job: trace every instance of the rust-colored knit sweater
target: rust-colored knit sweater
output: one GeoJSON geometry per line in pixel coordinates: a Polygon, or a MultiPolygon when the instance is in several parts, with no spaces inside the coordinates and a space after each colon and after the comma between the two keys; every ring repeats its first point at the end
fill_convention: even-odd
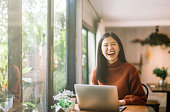
{"type": "Polygon", "coordinates": [[[145,105],[147,101],[147,99],[146,95],[144,91],[141,83],[139,74],[137,70],[132,64],[128,63],[123,63],[118,60],[118,61],[114,62],[116,63],[110,64],[108,66],[108,76],[106,77],[106,81],[108,81],[104,84],[100,82],[100,81],[96,79],[96,74],[95,76],[96,71],[96,67],[94,70],[92,74],[92,83],[95,85],[116,85],[118,90],[118,96],[119,100],[125,100],[125,103],[128,105],[132,104],[139,105],[145,105]]]}
{"type": "Polygon", "coordinates": [[[20,102],[21,96],[21,90],[20,77],[20,73],[19,68],[15,65],[13,65],[13,72],[11,74],[12,78],[9,79],[10,83],[9,84],[9,91],[13,94],[14,94],[15,97],[14,98],[15,103],[16,102],[20,102]]]}

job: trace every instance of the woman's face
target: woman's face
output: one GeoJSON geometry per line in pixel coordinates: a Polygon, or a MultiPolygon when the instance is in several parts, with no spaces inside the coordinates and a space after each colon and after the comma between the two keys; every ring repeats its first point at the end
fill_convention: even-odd
{"type": "Polygon", "coordinates": [[[118,56],[119,52],[120,51],[119,46],[116,40],[114,39],[110,36],[111,37],[108,37],[103,40],[101,48],[102,50],[103,55],[104,55],[108,62],[109,63],[111,64],[118,60],[118,56]]]}

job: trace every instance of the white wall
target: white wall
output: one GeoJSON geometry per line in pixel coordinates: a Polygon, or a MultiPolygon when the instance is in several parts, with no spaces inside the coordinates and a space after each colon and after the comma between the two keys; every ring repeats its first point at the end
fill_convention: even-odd
{"type": "MultiPolygon", "coordinates": [[[[106,28],[106,32],[113,32],[117,34],[120,38],[121,39],[124,46],[124,48],[127,60],[131,63],[139,63],[140,57],[142,54],[143,62],[142,71],[141,75],[141,79],[143,83],[158,83],[159,78],[152,74],[152,70],[156,67],[161,67],[163,66],[168,68],[168,72],[170,76],[170,53],[167,52],[170,50],[170,48],[162,48],[159,46],[152,47],[147,45],[146,46],[142,46],[138,43],[131,43],[132,40],[137,38],[141,39],[145,39],[147,37],[153,32],[155,32],[155,28],[154,26],[152,27],[114,27],[106,28]]],[[[161,106],[165,106],[166,104],[166,94],[164,93],[152,93],[150,90],[149,93],[149,99],[157,99],[161,104],[161,106]]],[[[161,26],[159,29],[159,33],[163,33],[168,35],[170,38],[170,26],[161,26]]],[[[170,84],[170,77],[167,77],[167,80],[170,84]]]]}

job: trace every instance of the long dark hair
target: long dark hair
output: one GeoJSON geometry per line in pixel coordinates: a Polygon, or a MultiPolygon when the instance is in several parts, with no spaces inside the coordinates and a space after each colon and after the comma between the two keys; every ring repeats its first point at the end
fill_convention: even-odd
{"type": "Polygon", "coordinates": [[[98,44],[97,59],[97,66],[96,73],[96,77],[100,82],[105,83],[105,77],[106,77],[108,73],[107,68],[108,63],[106,58],[104,56],[101,49],[102,43],[105,38],[111,37],[117,41],[120,51],[119,50],[118,59],[122,62],[127,62],[125,56],[123,46],[121,41],[117,35],[113,33],[105,33],[101,39],[100,40],[98,44]]]}

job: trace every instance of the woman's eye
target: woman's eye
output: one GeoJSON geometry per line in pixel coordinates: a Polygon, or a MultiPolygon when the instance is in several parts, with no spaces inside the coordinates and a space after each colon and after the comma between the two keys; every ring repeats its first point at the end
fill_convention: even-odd
{"type": "Polygon", "coordinates": [[[104,45],[104,47],[107,47],[109,45],[104,45]]]}

